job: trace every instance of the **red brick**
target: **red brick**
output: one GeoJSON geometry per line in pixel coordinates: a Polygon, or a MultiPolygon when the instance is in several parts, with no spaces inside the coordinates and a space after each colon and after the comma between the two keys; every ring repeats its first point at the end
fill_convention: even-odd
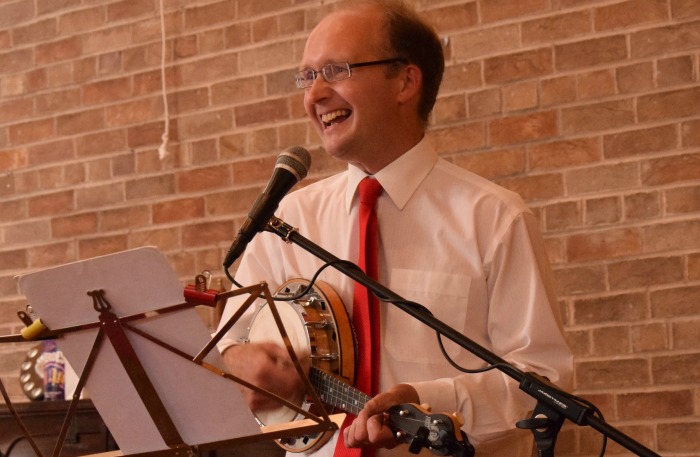
{"type": "Polygon", "coordinates": [[[8,130],[9,143],[15,145],[26,144],[49,139],[55,136],[56,130],[54,119],[42,119],[40,120],[27,122],[10,126],[8,130]]]}
{"type": "Polygon", "coordinates": [[[194,114],[181,117],[178,121],[178,126],[179,138],[184,139],[195,138],[227,131],[231,129],[233,125],[233,116],[231,110],[227,109],[221,110],[194,114]]]}
{"type": "Polygon", "coordinates": [[[502,91],[503,107],[506,112],[518,111],[535,108],[538,106],[539,102],[538,89],[538,84],[533,81],[531,82],[517,83],[503,87],[502,91]]]}
{"type": "Polygon", "coordinates": [[[422,16],[431,24],[437,28],[438,33],[440,33],[456,29],[462,29],[471,27],[477,24],[478,20],[477,2],[471,2],[463,4],[430,9],[421,12],[422,16]]]}
{"type": "Polygon", "coordinates": [[[441,88],[441,94],[448,94],[456,91],[460,92],[471,89],[483,86],[482,70],[480,62],[472,62],[464,64],[452,65],[446,67],[441,88]]]}
{"type": "Polygon", "coordinates": [[[72,241],[46,244],[35,247],[29,249],[29,260],[31,268],[43,269],[78,260],[76,250],[76,244],[72,241]]]}
{"type": "Polygon", "coordinates": [[[520,177],[502,179],[498,180],[498,184],[519,194],[525,201],[530,202],[540,200],[545,200],[560,197],[564,195],[564,186],[561,174],[544,174],[542,175],[532,175],[520,177]]]}
{"type": "Polygon", "coordinates": [[[115,127],[128,125],[151,121],[163,117],[164,111],[162,101],[160,97],[153,97],[145,99],[132,100],[116,105],[107,106],[104,111],[104,121],[107,126],[115,127]]]}
{"type": "Polygon", "coordinates": [[[107,17],[109,22],[115,22],[142,16],[153,16],[156,12],[156,4],[149,0],[122,0],[115,3],[108,4],[106,8],[107,10],[107,17]]]}
{"type": "Polygon", "coordinates": [[[683,146],[700,146],[700,121],[689,121],[683,123],[681,127],[682,139],[683,146]]]}
{"type": "Polygon", "coordinates": [[[75,148],[77,157],[89,157],[96,156],[127,149],[126,132],[122,130],[111,130],[82,136],[77,138],[75,142],[75,148]]]}
{"type": "Polygon", "coordinates": [[[125,198],[128,200],[136,200],[144,198],[152,198],[156,196],[163,196],[175,194],[176,190],[175,178],[170,174],[156,176],[142,177],[126,182],[125,187],[125,198]]]}
{"type": "Polygon", "coordinates": [[[573,134],[586,132],[599,131],[623,127],[631,125],[635,122],[635,108],[634,101],[630,99],[622,99],[624,100],[608,101],[562,109],[561,117],[562,129],[562,133],[567,134],[573,134]]]}
{"type": "MultiPolygon", "coordinates": [[[[27,218],[27,208],[26,199],[22,199],[20,200],[6,200],[0,201],[0,212],[3,216],[3,221],[7,223],[21,220],[27,218]]],[[[0,179],[0,186],[5,183],[0,179]]]]}
{"type": "Polygon", "coordinates": [[[78,189],[76,193],[77,209],[91,209],[103,207],[124,202],[124,190],[122,184],[119,183],[115,184],[104,184],[82,189],[78,189]]]}
{"type": "Polygon", "coordinates": [[[480,2],[481,19],[483,23],[491,22],[528,15],[534,13],[546,11],[549,7],[549,2],[544,0],[524,0],[516,2],[512,2],[507,0],[484,0],[480,2]]]}
{"type": "Polygon", "coordinates": [[[486,59],[484,63],[484,76],[486,83],[495,84],[544,76],[552,74],[554,70],[552,52],[549,47],[506,55],[501,55],[486,59]]]}
{"type": "Polygon", "coordinates": [[[700,15],[700,4],[694,0],[671,0],[671,9],[673,18],[688,18],[700,15]]]}
{"type": "Polygon", "coordinates": [[[700,88],[693,88],[644,96],[638,99],[638,112],[639,120],[643,122],[670,119],[676,119],[693,116],[697,114],[697,107],[700,106],[700,88]]]}
{"type": "Polygon", "coordinates": [[[289,0],[269,0],[265,2],[260,2],[256,0],[238,0],[238,13],[240,18],[247,18],[274,12],[281,10],[288,7],[290,3],[289,0]]]}
{"type": "Polygon", "coordinates": [[[610,356],[625,355],[630,353],[630,345],[629,328],[626,326],[605,326],[607,327],[596,328],[591,330],[591,335],[593,343],[592,355],[597,356],[610,356]]]}
{"type": "MultiPolygon", "coordinates": [[[[695,352],[691,354],[674,355],[654,357],[652,360],[652,373],[654,380],[657,384],[695,384],[700,376],[700,353],[695,352]]],[[[682,415],[683,409],[679,409],[679,415],[682,415]]],[[[692,411],[692,402],[689,405],[692,411]]]]}
{"type": "MultiPolygon", "coordinates": [[[[164,121],[159,121],[157,122],[144,123],[129,127],[127,131],[127,142],[129,147],[136,147],[160,145],[162,136],[164,129],[164,121]]],[[[169,132],[169,138],[174,139],[173,132],[169,132]]]]}
{"type": "Polygon", "coordinates": [[[153,222],[157,224],[168,223],[178,221],[198,219],[205,217],[205,202],[203,198],[186,198],[158,203],[153,206],[153,222]]]}
{"type": "Polygon", "coordinates": [[[605,270],[600,266],[589,266],[585,267],[569,267],[555,270],[556,280],[559,293],[568,296],[603,292],[605,289],[605,270]]]}
{"type": "Polygon", "coordinates": [[[76,34],[82,32],[88,32],[97,28],[105,23],[105,11],[104,6],[100,5],[93,7],[79,10],[67,11],[58,17],[58,30],[61,35],[65,35],[76,34]]]}
{"type": "Polygon", "coordinates": [[[687,187],[673,188],[665,191],[666,211],[670,214],[675,214],[694,213],[700,212],[700,186],[689,186],[687,187]]]}
{"type": "Polygon", "coordinates": [[[694,319],[695,320],[684,321],[673,323],[671,322],[673,339],[673,348],[681,350],[693,350],[700,347],[700,320],[694,319]]]}
{"type": "Polygon", "coordinates": [[[592,32],[592,23],[591,16],[588,11],[580,11],[541,18],[535,20],[527,21],[522,24],[522,39],[524,43],[532,43],[553,42],[558,40],[569,39],[592,32]]]}
{"type": "Polygon", "coordinates": [[[650,297],[653,318],[678,318],[684,316],[695,316],[700,315],[700,287],[696,286],[690,286],[654,291],[651,292],[650,297]]]}
{"type": "Polygon", "coordinates": [[[541,81],[540,97],[542,106],[548,107],[549,106],[565,104],[576,101],[577,97],[577,87],[576,78],[572,76],[563,76],[561,77],[555,77],[550,79],[546,79],[541,81]]]}
{"type": "Polygon", "coordinates": [[[79,107],[81,103],[80,91],[77,89],[68,89],[40,94],[35,97],[35,106],[36,112],[45,115],[52,113],[57,113],[72,110],[79,107]]]}
{"type": "Polygon", "coordinates": [[[605,37],[593,39],[555,46],[554,51],[554,59],[557,70],[572,70],[622,61],[628,58],[626,37],[622,35],[605,37]]]}
{"type": "Polygon", "coordinates": [[[236,2],[232,0],[218,2],[203,6],[196,6],[185,10],[185,27],[188,29],[203,27],[208,27],[214,24],[222,22],[222,23],[233,22],[236,18],[236,2]]]}
{"type": "Polygon", "coordinates": [[[630,28],[634,25],[643,24],[654,22],[660,22],[668,19],[668,6],[666,0],[631,0],[594,9],[595,27],[597,31],[605,31],[613,29],[630,28]]]}
{"type": "Polygon", "coordinates": [[[654,80],[655,70],[652,62],[643,62],[616,68],[616,73],[618,90],[623,94],[645,92],[655,88],[654,80]]]}
{"type": "Polygon", "coordinates": [[[30,0],[20,0],[22,1],[10,2],[5,2],[0,5],[0,27],[4,28],[8,28],[29,20],[34,17],[36,13],[34,1],[30,0]]]}
{"type": "Polygon", "coordinates": [[[640,31],[632,34],[630,38],[631,46],[631,58],[639,58],[670,54],[684,50],[696,49],[700,44],[700,21],[695,21],[640,31]]]}
{"type": "Polygon", "coordinates": [[[231,168],[217,165],[211,167],[189,170],[178,173],[176,179],[176,187],[179,192],[195,192],[209,189],[213,189],[232,184],[231,168]]]}
{"type": "Polygon", "coordinates": [[[459,166],[467,169],[479,175],[490,179],[520,174],[525,171],[525,154],[523,149],[507,149],[505,150],[497,150],[461,156],[455,158],[455,163],[459,166]]]}
{"type": "Polygon", "coordinates": [[[652,159],[642,162],[641,171],[641,177],[643,185],[654,185],[667,184],[692,180],[700,179],[700,153],[688,154],[652,159]]]}
{"type": "Polygon", "coordinates": [[[224,29],[223,35],[214,33],[204,34],[200,40],[200,47],[205,49],[212,47],[215,49],[220,49],[223,45],[227,50],[252,43],[252,32],[249,22],[232,24],[224,29]],[[208,47],[207,45],[208,41],[212,43],[208,47]]]}
{"type": "Polygon", "coordinates": [[[32,49],[28,48],[19,49],[4,53],[0,53],[0,68],[2,68],[4,73],[11,73],[29,69],[32,67],[32,63],[35,57],[32,49]]]}
{"type": "Polygon", "coordinates": [[[33,43],[37,43],[45,41],[49,41],[57,36],[57,23],[55,18],[49,18],[23,26],[16,28],[12,31],[12,39],[15,46],[23,45],[33,43]]]}
{"type": "Polygon", "coordinates": [[[30,217],[45,217],[49,215],[56,215],[70,212],[70,211],[74,210],[74,193],[71,191],[63,191],[55,193],[34,197],[28,198],[28,213],[30,217]]]}
{"type": "Polygon", "coordinates": [[[622,257],[638,254],[642,252],[642,235],[638,229],[630,228],[623,229],[615,229],[570,236],[567,241],[567,256],[570,262],[580,262],[596,260],[615,259],[622,257]]]}
{"type": "Polygon", "coordinates": [[[657,426],[658,444],[658,451],[666,453],[696,453],[700,452],[700,441],[688,438],[700,436],[700,422],[681,422],[677,423],[661,423],[657,426]]]}
{"type": "Polygon", "coordinates": [[[486,127],[484,122],[472,122],[471,123],[459,124],[450,127],[435,129],[430,131],[430,137],[434,146],[439,153],[443,154],[461,151],[479,149],[486,145],[486,127]]]}
{"type": "Polygon", "coordinates": [[[6,150],[0,151],[0,171],[11,171],[27,167],[28,159],[28,154],[26,149],[15,149],[13,150],[6,150]]]}
{"type": "Polygon", "coordinates": [[[606,158],[616,158],[632,156],[637,156],[650,153],[671,150],[677,147],[677,130],[675,125],[666,125],[665,126],[655,127],[631,131],[604,136],[604,149],[606,158]]]}
{"type": "MultiPolygon", "coordinates": [[[[248,155],[268,155],[273,152],[276,152],[277,148],[276,129],[272,126],[268,127],[262,128],[249,132],[247,139],[248,155]]],[[[268,159],[272,159],[272,157],[268,157],[268,159]]],[[[237,162],[235,165],[239,165],[237,162]]]]}
{"type": "Polygon", "coordinates": [[[692,83],[694,79],[694,62],[692,56],[680,56],[664,59],[660,59],[657,64],[657,80],[659,87],[665,87],[692,83]]]}
{"type": "Polygon", "coordinates": [[[677,391],[655,392],[644,392],[618,395],[618,416],[622,419],[634,419],[636,420],[643,419],[677,417],[688,416],[692,415],[693,411],[692,394],[691,390],[681,390],[677,391]]]}
{"type": "Polygon", "coordinates": [[[688,256],[688,275],[689,279],[700,279],[700,254],[692,254],[688,256]]]}
{"type": "Polygon", "coordinates": [[[229,191],[209,194],[205,196],[205,206],[207,210],[207,216],[242,215],[246,214],[257,197],[260,193],[260,187],[253,187],[251,188],[240,189],[229,191]]]}
{"type": "Polygon", "coordinates": [[[491,116],[502,112],[502,102],[501,91],[496,88],[492,88],[481,91],[468,94],[469,117],[472,118],[491,116]]]}
{"type": "Polygon", "coordinates": [[[141,205],[143,206],[133,206],[117,208],[100,211],[99,216],[99,227],[101,232],[105,232],[128,229],[135,227],[148,226],[151,222],[151,216],[150,207],[141,205]]]}
{"type": "Polygon", "coordinates": [[[578,202],[570,201],[548,205],[544,207],[545,225],[547,232],[562,230],[564,230],[575,227],[580,227],[582,224],[582,218],[580,206],[578,202]]]}
{"type": "Polygon", "coordinates": [[[585,201],[585,221],[586,225],[605,225],[614,223],[620,221],[622,213],[620,197],[601,197],[603,198],[589,199],[585,201]]]}
{"type": "Polygon", "coordinates": [[[103,104],[118,101],[127,98],[131,95],[131,83],[130,78],[120,78],[102,81],[83,85],[82,90],[83,101],[86,105],[103,104]]]}
{"type": "Polygon", "coordinates": [[[630,335],[632,350],[634,353],[667,350],[670,348],[669,343],[667,324],[663,323],[653,323],[636,325],[631,327],[630,335]]]}
{"type": "Polygon", "coordinates": [[[13,270],[26,269],[28,266],[28,258],[26,249],[22,249],[18,250],[15,250],[0,252],[0,260],[1,270],[13,270]]]}
{"type": "Polygon", "coordinates": [[[451,39],[451,48],[455,59],[464,60],[472,60],[479,57],[488,56],[501,53],[508,52],[519,47],[520,35],[518,25],[506,25],[504,26],[478,29],[461,33],[456,33],[451,39]]]}
{"type": "Polygon", "coordinates": [[[229,241],[235,234],[229,221],[213,221],[203,223],[189,224],[182,229],[182,245],[186,247],[206,246],[210,246],[215,243],[229,241]]]}
{"type": "Polygon", "coordinates": [[[615,76],[613,70],[601,70],[580,74],[577,79],[578,85],[579,99],[584,100],[599,99],[614,95],[616,91],[615,84],[615,76]]]}
{"type": "MultiPolygon", "coordinates": [[[[261,99],[265,94],[265,80],[260,76],[250,76],[252,77],[239,78],[215,84],[211,88],[211,97],[213,105],[230,104],[239,104],[261,99]]],[[[288,72],[284,72],[285,80],[287,84],[287,94],[292,88],[292,80],[288,72]]]]}
{"type": "Polygon", "coordinates": [[[618,359],[620,360],[608,361],[584,362],[576,363],[576,388],[583,390],[595,390],[617,388],[625,388],[646,386],[650,384],[649,365],[647,360],[643,359],[618,359]]]}
{"type": "Polygon", "coordinates": [[[82,239],[78,241],[78,256],[81,260],[93,258],[99,256],[116,253],[127,249],[127,240],[126,235],[117,235],[113,234],[113,235],[89,239],[82,239]]]}
{"type": "Polygon", "coordinates": [[[44,65],[77,58],[81,56],[83,50],[82,47],[82,42],[79,36],[73,36],[62,40],[38,45],[36,46],[35,57],[37,65],[44,65]]]}
{"type": "Polygon", "coordinates": [[[437,99],[432,115],[433,123],[439,124],[465,120],[467,116],[467,106],[464,95],[458,94],[459,95],[441,97],[437,99]]]}
{"type": "Polygon", "coordinates": [[[55,12],[60,10],[64,8],[70,8],[78,6],[84,3],[80,0],[63,0],[59,1],[53,0],[37,0],[36,3],[37,7],[37,11],[39,14],[43,14],[55,12]]]}
{"type": "Polygon", "coordinates": [[[658,192],[641,192],[624,196],[624,216],[625,220],[647,220],[657,218],[661,216],[661,209],[660,196],[658,192]]]}
{"type": "Polygon", "coordinates": [[[51,232],[54,239],[69,238],[74,238],[97,233],[97,214],[93,212],[85,213],[64,216],[60,216],[56,217],[51,220],[51,232]]]}
{"type": "Polygon", "coordinates": [[[553,137],[558,134],[557,123],[557,114],[554,110],[518,116],[512,116],[495,120],[491,122],[489,127],[491,140],[491,144],[496,145],[505,145],[533,141],[542,140],[553,137]]]}
{"type": "Polygon", "coordinates": [[[105,54],[111,51],[118,51],[127,47],[131,42],[131,24],[125,24],[105,29],[97,30],[85,35],[83,39],[83,54],[88,55],[95,53],[105,54]]]}
{"type": "Polygon", "coordinates": [[[94,109],[92,110],[82,111],[73,113],[60,115],[56,120],[58,133],[62,135],[67,135],[76,134],[94,131],[103,128],[105,124],[105,120],[104,111],[101,109],[94,109]]]}
{"type": "Polygon", "coordinates": [[[631,163],[619,163],[619,164],[595,166],[566,172],[566,177],[567,193],[571,195],[600,192],[607,190],[617,190],[637,187],[639,183],[638,168],[637,164],[631,163]]]}
{"type": "Polygon", "coordinates": [[[593,163],[601,160],[601,152],[600,141],[596,138],[582,138],[528,146],[528,165],[531,170],[549,170],[593,163]]]}
{"type": "Polygon", "coordinates": [[[12,224],[4,226],[4,241],[8,246],[14,244],[40,244],[51,239],[50,226],[48,219],[26,222],[20,222],[16,224],[12,224]]]}
{"type": "Polygon", "coordinates": [[[276,42],[264,45],[253,49],[240,51],[239,60],[240,58],[240,67],[243,72],[251,72],[272,70],[276,70],[285,65],[290,67],[296,67],[298,62],[295,56],[294,43],[288,42],[276,42]]]}
{"type": "Polygon", "coordinates": [[[635,259],[627,261],[611,263],[608,267],[609,282],[611,290],[620,290],[649,287],[653,285],[669,284],[682,281],[684,276],[684,263],[681,257],[675,256],[673,257],[656,257],[641,259],[635,259]]]}

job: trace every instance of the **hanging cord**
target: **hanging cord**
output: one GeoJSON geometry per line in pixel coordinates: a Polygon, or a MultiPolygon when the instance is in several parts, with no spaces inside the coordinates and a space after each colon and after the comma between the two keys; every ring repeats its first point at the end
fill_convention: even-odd
{"type": "Polygon", "coordinates": [[[161,33],[161,84],[164,109],[164,114],[165,120],[164,131],[161,137],[162,142],[158,149],[159,160],[164,160],[169,154],[167,149],[169,138],[169,108],[167,99],[166,86],[165,61],[166,61],[166,37],[165,30],[164,9],[163,0],[160,0],[160,11],[161,33]]]}

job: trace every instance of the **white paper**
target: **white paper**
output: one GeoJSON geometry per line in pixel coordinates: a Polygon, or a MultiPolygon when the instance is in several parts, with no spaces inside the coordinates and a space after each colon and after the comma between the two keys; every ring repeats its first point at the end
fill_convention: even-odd
{"type": "MultiPolygon", "coordinates": [[[[100,318],[87,291],[103,289],[113,312],[120,317],[161,309],[184,302],[184,289],[158,249],[148,247],[132,250],[65,265],[17,277],[19,287],[36,313],[48,328],[55,331],[75,325],[98,322],[100,318]]],[[[261,433],[236,384],[126,329],[128,338],[185,444],[195,445],[253,435],[261,433]]],[[[124,454],[163,450],[168,448],[129,378],[109,340],[106,336],[86,384],[91,399],[124,454]]],[[[131,325],[192,356],[196,356],[212,337],[193,307],[184,310],[133,321],[131,325]]],[[[74,370],[81,376],[99,329],[94,328],[64,335],[57,343],[74,370]]],[[[224,370],[220,355],[215,348],[205,361],[224,370]]]]}

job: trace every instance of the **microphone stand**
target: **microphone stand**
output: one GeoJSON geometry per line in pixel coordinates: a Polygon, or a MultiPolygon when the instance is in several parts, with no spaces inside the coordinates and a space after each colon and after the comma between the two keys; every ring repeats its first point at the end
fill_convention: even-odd
{"type": "Polygon", "coordinates": [[[331,263],[333,267],[350,278],[366,287],[382,300],[391,303],[440,334],[446,337],[518,382],[521,390],[537,400],[537,404],[530,419],[520,421],[515,425],[520,428],[530,429],[534,435],[539,457],[554,457],[554,445],[565,418],[580,426],[590,426],[637,455],[643,457],[661,457],[654,452],[594,415],[591,408],[575,400],[552,384],[545,378],[534,373],[525,373],[493,353],[437,319],[420,307],[412,306],[405,299],[368,276],[356,265],[343,261],[301,235],[298,230],[276,217],[272,217],[264,229],[280,236],[285,242],[295,244],[327,263],[331,263]]]}

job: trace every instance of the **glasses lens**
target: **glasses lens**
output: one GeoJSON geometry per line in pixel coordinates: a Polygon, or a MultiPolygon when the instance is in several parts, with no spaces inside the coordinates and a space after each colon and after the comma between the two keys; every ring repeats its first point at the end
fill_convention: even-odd
{"type": "Polygon", "coordinates": [[[348,63],[332,63],[334,64],[329,64],[323,67],[323,75],[326,80],[330,82],[334,81],[338,81],[350,78],[351,74],[350,67],[348,63]]]}
{"type": "Polygon", "coordinates": [[[314,71],[310,69],[306,69],[298,72],[295,75],[295,83],[297,88],[304,88],[309,87],[312,85],[316,75],[314,71]]]}

